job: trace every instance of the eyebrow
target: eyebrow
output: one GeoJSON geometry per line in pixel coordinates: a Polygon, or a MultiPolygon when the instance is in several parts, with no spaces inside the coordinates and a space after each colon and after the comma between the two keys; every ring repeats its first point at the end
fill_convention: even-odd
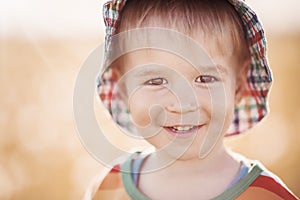
{"type": "MultiPolygon", "coordinates": [[[[145,69],[138,70],[135,72],[134,73],[135,76],[142,77],[148,76],[161,75],[165,74],[163,70],[159,69],[150,69],[145,68],[145,69]]],[[[195,67],[194,66],[195,70],[200,71],[200,73],[211,72],[217,71],[218,72],[220,71],[221,73],[228,74],[228,70],[223,66],[218,64],[218,65],[211,66],[207,66],[203,67],[204,66],[199,67],[199,69],[198,69],[195,67]]]]}
{"type": "Polygon", "coordinates": [[[160,75],[164,74],[163,71],[162,71],[158,69],[143,69],[141,70],[136,71],[138,72],[134,72],[134,75],[137,76],[147,76],[156,75],[160,75]]]}
{"type": "Polygon", "coordinates": [[[218,69],[216,70],[222,72],[220,73],[228,74],[228,70],[223,66],[219,64],[213,66],[209,66],[203,67],[203,68],[205,72],[213,71],[217,71],[215,70],[218,69]]]}

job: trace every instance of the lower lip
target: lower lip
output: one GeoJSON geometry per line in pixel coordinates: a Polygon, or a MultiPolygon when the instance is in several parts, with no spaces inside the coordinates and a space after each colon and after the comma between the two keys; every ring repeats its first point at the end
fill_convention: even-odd
{"type": "Polygon", "coordinates": [[[187,138],[192,136],[198,133],[199,129],[203,126],[198,125],[200,126],[197,126],[187,131],[178,132],[173,130],[173,129],[168,127],[164,127],[165,130],[170,134],[176,137],[181,138],[187,138]]]}

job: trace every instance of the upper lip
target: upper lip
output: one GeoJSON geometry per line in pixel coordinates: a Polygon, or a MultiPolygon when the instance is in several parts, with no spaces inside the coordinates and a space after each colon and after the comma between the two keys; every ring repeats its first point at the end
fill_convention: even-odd
{"type": "Polygon", "coordinates": [[[175,125],[171,126],[166,126],[164,127],[165,129],[177,132],[185,133],[186,132],[198,129],[200,128],[200,125],[180,125],[176,126],[178,125],[174,126],[175,125]]]}
{"type": "Polygon", "coordinates": [[[194,127],[198,127],[202,125],[196,124],[198,125],[186,124],[184,125],[172,125],[162,126],[165,128],[172,128],[185,127],[189,127],[193,128],[194,127]]]}
{"type": "Polygon", "coordinates": [[[164,125],[164,127],[178,127],[183,126],[181,127],[186,126],[200,126],[200,124],[174,124],[172,125],[164,125]]]}

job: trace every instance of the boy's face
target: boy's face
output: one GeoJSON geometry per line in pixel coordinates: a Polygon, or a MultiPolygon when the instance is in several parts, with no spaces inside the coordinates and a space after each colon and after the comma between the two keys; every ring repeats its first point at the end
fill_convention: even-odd
{"type": "MultiPolygon", "coordinates": [[[[154,145],[157,149],[177,157],[183,153],[182,159],[186,159],[198,157],[201,148],[221,148],[222,142],[222,138],[232,121],[235,101],[237,76],[237,66],[236,62],[229,58],[217,55],[211,56],[211,60],[205,55],[198,55],[200,60],[195,67],[180,57],[166,51],[150,49],[146,49],[129,53],[121,57],[116,65],[119,76],[119,89],[122,94],[123,98],[129,109],[133,121],[139,132],[150,144],[154,145]]],[[[208,153],[209,149],[204,150],[208,153]]]]}

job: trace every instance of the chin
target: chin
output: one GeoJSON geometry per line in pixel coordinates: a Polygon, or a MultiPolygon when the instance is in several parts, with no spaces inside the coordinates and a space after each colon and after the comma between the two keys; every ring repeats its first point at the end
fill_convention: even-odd
{"type": "Polygon", "coordinates": [[[165,155],[169,157],[169,159],[181,161],[196,160],[196,159],[198,160],[200,159],[199,155],[200,151],[200,147],[194,148],[196,147],[192,148],[191,147],[179,148],[177,146],[176,150],[175,148],[166,148],[162,151],[165,155]]]}

